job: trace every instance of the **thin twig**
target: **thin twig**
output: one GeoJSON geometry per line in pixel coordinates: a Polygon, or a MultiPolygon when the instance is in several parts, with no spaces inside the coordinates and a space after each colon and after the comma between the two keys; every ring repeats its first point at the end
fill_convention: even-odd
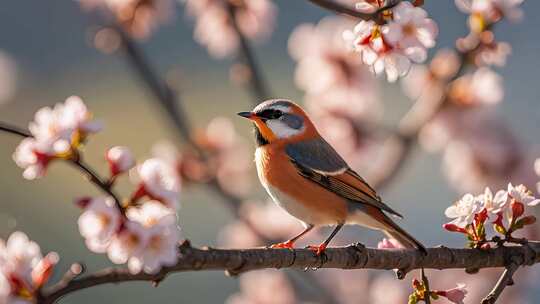
{"type": "Polygon", "coordinates": [[[421,268],[421,275],[424,287],[425,287],[424,300],[425,303],[427,304],[431,304],[431,295],[428,278],[426,277],[424,268],[421,268]]]}
{"type": "Polygon", "coordinates": [[[493,288],[486,297],[482,300],[481,304],[494,304],[502,293],[504,289],[508,286],[513,284],[513,280],[512,278],[514,273],[516,272],[520,265],[517,263],[512,262],[503,272],[503,273],[493,288]]]}
{"type": "Polygon", "coordinates": [[[307,0],[310,2],[321,7],[339,14],[364,20],[373,20],[379,22],[381,21],[380,18],[382,12],[391,8],[398,4],[403,0],[391,0],[387,5],[372,13],[363,13],[359,11],[354,8],[341,4],[331,0],[307,0]]]}
{"type": "MultiPolygon", "coordinates": [[[[65,160],[75,167],[80,171],[96,186],[104,192],[111,196],[114,200],[120,211],[120,212],[124,213],[124,209],[118,195],[116,195],[107,182],[103,179],[87,164],[82,160],[79,152],[75,151],[74,156],[65,160]]],[[[0,122],[0,131],[16,135],[24,138],[28,137],[32,137],[32,134],[25,130],[15,126],[13,126],[3,122],[0,122]]]]}
{"type": "Polygon", "coordinates": [[[253,95],[253,103],[256,105],[270,97],[268,85],[264,79],[257,62],[253,51],[248,41],[242,32],[237,22],[235,5],[227,1],[227,7],[231,22],[239,40],[241,56],[245,64],[249,70],[249,81],[251,94],[253,95]]]}
{"type": "Polygon", "coordinates": [[[159,273],[153,275],[144,273],[130,274],[127,269],[109,268],[71,281],[65,286],[52,286],[43,292],[42,304],[51,303],[68,294],[83,289],[104,284],[134,281],[161,281],[171,273],[191,271],[214,270],[226,270],[230,275],[258,269],[273,268],[311,269],[315,267],[320,268],[355,269],[374,269],[385,270],[400,269],[405,273],[414,269],[464,269],[473,268],[477,269],[507,266],[507,257],[515,257],[515,261],[528,265],[540,262],[540,242],[532,242],[526,246],[501,247],[487,250],[467,249],[455,249],[440,247],[427,249],[427,255],[415,250],[390,250],[366,248],[359,245],[351,245],[346,247],[326,249],[325,256],[316,256],[310,249],[272,249],[264,248],[235,250],[213,249],[199,249],[191,247],[187,241],[179,249],[179,255],[176,265],[162,269],[159,273]]]}

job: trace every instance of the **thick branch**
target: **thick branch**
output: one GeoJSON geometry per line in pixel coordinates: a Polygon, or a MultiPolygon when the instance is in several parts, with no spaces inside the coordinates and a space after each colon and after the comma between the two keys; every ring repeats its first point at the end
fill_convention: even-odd
{"type": "Polygon", "coordinates": [[[125,269],[112,268],[103,270],[96,273],[75,279],[58,287],[54,286],[43,292],[41,303],[53,303],[63,296],[76,291],[98,285],[131,281],[146,281],[159,282],[171,273],[191,271],[214,270],[224,270],[232,276],[246,271],[269,268],[313,269],[324,268],[353,269],[373,269],[384,270],[399,269],[404,273],[420,268],[441,269],[477,269],[497,267],[506,267],[509,256],[518,265],[531,265],[540,262],[540,242],[532,242],[526,245],[509,247],[502,247],[488,250],[468,249],[454,249],[443,247],[429,248],[427,256],[415,250],[384,250],[368,248],[358,244],[339,248],[329,248],[324,256],[316,257],[310,249],[270,249],[264,248],[235,250],[217,249],[200,249],[191,247],[187,242],[180,247],[179,260],[175,266],[164,268],[158,273],[153,275],[143,273],[131,274],[125,269]]]}

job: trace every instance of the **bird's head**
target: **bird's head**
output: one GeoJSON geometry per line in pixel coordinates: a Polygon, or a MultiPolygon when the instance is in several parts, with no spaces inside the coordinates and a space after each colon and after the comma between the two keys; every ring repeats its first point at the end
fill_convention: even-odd
{"type": "Polygon", "coordinates": [[[264,101],[256,107],[250,112],[241,112],[237,114],[254,122],[256,139],[259,146],[273,143],[288,142],[318,136],[316,129],[304,111],[296,104],[288,100],[278,99],[264,101]]]}

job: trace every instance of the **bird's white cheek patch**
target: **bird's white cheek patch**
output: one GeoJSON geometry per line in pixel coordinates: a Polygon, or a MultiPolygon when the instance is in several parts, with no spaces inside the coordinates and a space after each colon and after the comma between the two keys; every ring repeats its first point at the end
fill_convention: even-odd
{"type": "Polygon", "coordinates": [[[266,122],[267,126],[271,129],[275,136],[279,138],[287,138],[296,135],[300,134],[304,131],[304,127],[297,129],[292,128],[285,123],[279,120],[269,120],[266,122]]]}

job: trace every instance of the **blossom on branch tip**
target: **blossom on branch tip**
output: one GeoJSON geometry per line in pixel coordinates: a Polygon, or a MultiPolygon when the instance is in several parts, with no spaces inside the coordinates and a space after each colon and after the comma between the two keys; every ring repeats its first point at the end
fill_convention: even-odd
{"type": "Polygon", "coordinates": [[[57,264],[59,259],[58,254],[51,252],[43,257],[38,244],[29,240],[26,234],[18,231],[11,234],[6,242],[0,239],[0,303],[14,304],[17,303],[34,303],[39,289],[48,281],[52,273],[53,268],[57,264]]]}
{"type": "Polygon", "coordinates": [[[23,177],[30,180],[43,176],[50,161],[59,158],[69,158],[73,156],[74,152],[89,134],[97,132],[101,129],[101,125],[91,119],[91,114],[79,97],[73,96],[66,99],[65,103],[59,103],[52,107],[44,107],[38,110],[34,116],[34,120],[30,122],[28,128],[31,134],[32,138],[25,138],[19,145],[13,155],[13,159],[19,167],[24,168],[23,177]]]}
{"type": "Polygon", "coordinates": [[[517,202],[531,206],[535,206],[539,204],[540,204],[540,199],[538,199],[533,196],[531,191],[527,189],[527,187],[522,184],[518,185],[519,186],[514,186],[510,183],[509,182],[507,192],[508,190],[508,195],[514,200],[517,202]]]}
{"type": "Polygon", "coordinates": [[[365,64],[369,66],[375,74],[385,73],[389,82],[393,82],[408,73],[412,61],[418,63],[425,61],[427,57],[427,48],[433,48],[438,34],[438,28],[435,22],[427,17],[427,13],[422,8],[413,6],[410,2],[401,2],[391,9],[392,13],[387,15],[388,23],[381,25],[377,24],[373,21],[362,21],[352,30],[343,31],[343,37],[353,50],[360,54],[365,64]]]}
{"type": "Polygon", "coordinates": [[[452,289],[444,291],[436,291],[435,293],[440,296],[446,297],[450,302],[458,304],[463,304],[464,299],[467,294],[466,285],[462,283],[458,283],[456,287],[452,289]]]}
{"type": "MultiPolygon", "coordinates": [[[[481,18],[486,21],[491,23],[499,21],[502,18],[506,18],[512,21],[518,21],[523,17],[523,12],[520,7],[524,0],[455,0],[455,4],[462,12],[470,14],[472,18],[481,18]]],[[[469,24],[474,23],[474,20],[469,20],[469,24]]]]}
{"type": "Polygon", "coordinates": [[[84,211],[78,219],[78,225],[81,235],[85,238],[85,242],[89,250],[98,253],[105,253],[113,237],[119,231],[122,221],[121,215],[112,197],[98,197],[90,199],[84,208],[84,211]]]}
{"type": "Polygon", "coordinates": [[[115,146],[106,151],[106,159],[109,164],[109,168],[111,173],[111,176],[115,176],[122,173],[126,172],[132,168],[135,164],[135,161],[133,155],[130,150],[126,147],[122,146],[115,146]]]}
{"type": "Polygon", "coordinates": [[[495,104],[501,102],[504,96],[503,80],[501,76],[488,68],[483,67],[478,69],[472,74],[468,74],[461,77],[456,80],[451,84],[449,96],[456,103],[461,105],[472,106],[470,105],[495,104]]]}

